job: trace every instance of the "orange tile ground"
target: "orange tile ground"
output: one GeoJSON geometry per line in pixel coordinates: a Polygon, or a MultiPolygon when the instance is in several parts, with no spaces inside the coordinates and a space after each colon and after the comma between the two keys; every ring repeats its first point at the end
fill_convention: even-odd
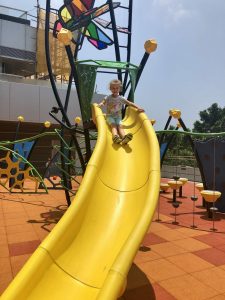
{"type": "MultiPolygon", "coordinates": [[[[171,206],[172,192],[162,193],[160,197],[159,208],[138,252],[128,276],[128,283],[126,291],[121,300],[171,300],[175,299],[186,300],[199,300],[204,299],[225,300],[225,220],[223,214],[217,213],[215,217],[214,227],[216,232],[210,230],[213,226],[212,219],[208,218],[206,211],[202,206],[202,201],[201,197],[196,201],[193,214],[193,203],[190,198],[194,191],[194,183],[187,183],[183,190],[183,197],[177,199],[181,202],[175,213],[175,209],[171,206]],[[192,230],[192,224],[198,227],[192,230]],[[175,218],[179,224],[174,225],[175,218]]],[[[0,295],[29,257],[58,221],[66,210],[66,202],[63,190],[50,190],[48,195],[44,194],[10,194],[0,187],[0,295]]],[[[194,192],[199,196],[198,192],[194,192]]]]}

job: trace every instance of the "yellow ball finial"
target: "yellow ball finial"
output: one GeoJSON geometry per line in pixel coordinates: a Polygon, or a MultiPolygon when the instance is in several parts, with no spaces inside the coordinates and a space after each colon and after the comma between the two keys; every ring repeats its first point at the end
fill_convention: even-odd
{"type": "Polygon", "coordinates": [[[49,128],[51,126],[51,122],[47,121],[46,120],[44,124],[45,128],[49,128]]]}
{"type": "Polygon", "coordinates": [[[174,117],[175,119],[179,119],[181,116],[181,111],[177,109],[170,109],[169,112],[170,116],[174,117]]]}
{"type": "Polygon", "coordinates": [[[156,40],[152,39],[153,40],[147,40],[144,45],[145,51],[149,54],[153,52],[157,49],[157,44],[156,40]]]}
{"type": "Polygon", "coordinates": [[[151,119],[150,121],[153,126],[156,122],[156,120],[155,119],[151,119]]]}
{"type": "Polygon", "coordinates": [[[61,28],[61,29],[57,35],[58,40],[64,44],[66,46],[68,46],[70,43],[73,37],[72,34],[72,32],[64,28],[61,28]]]}
{"type": "Polygon", "coordinates": [[[20,116],[17,117],[17,118],[19,122],[23,122],[24,121],[24,117],[20,115],[20,116]]]}
{"type": "Polygon", "coordinates": [[[81,118],[78,116],[74,118],[75,125],[76,123],[77,125],[81,122],[81,118]]]}

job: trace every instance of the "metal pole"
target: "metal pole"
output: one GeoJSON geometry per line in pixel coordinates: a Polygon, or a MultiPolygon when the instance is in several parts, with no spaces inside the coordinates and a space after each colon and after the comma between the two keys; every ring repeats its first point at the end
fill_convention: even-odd
{"type": "MultiPolygon", "coordinates": [[[[79,90],[78,76],[76,68],[74,62],[74,60],[70,46],[65,46],[66,51],[68,56],[71,67],[72,73],[74,77],[75,84],[76,86],[79,103],[80,107],[82,107],[81,104],[81,98],[79,90]]],[[[86,148],[87,155],[86,157],[86,161],[88,161],[91,156],[91,147],[90,143],[89,130],[84,128],[84,132],[86,148]]],[[[76,143],[75,142],[75,146],[77,144],[78,148],[80,146],[76,143]]],[[[74,137],[74,142],[76,139],[76,137],[74,137]]],[[[85,164],[82,165],[85,167],[85,164]]],[[[80,153],[82,156],[81,152],[80,150],[80,153]]],[[[82,114],[82,109],[81,112],[82,114]]],[[[79,153],[78,154],[79,156],[79,153]]]]}
{"type": "MultiPolygon", "coordinates": [[[[114,11],[113,4],[112,0],[108,0],[109,7],[110,11],[111,20],[112,24],[112,29],[113,33],[114,43],[115,49],[116,61],[121,61],[119,46],[118,34],[117,33],[116,23],[114,11]]],[[[122,81],[122,77],[121,70],[118,69],[118,79],[122,81]]]]}
{"type": "MultiPolygon", "coordinates": [[[[136,90],[136,88],[140,79],[142,73],[145,66],[150,55],[150,53],[145,52],[141,61],[140,66],[139,64],[139,69],[137,75],[136,82],[134,90],[136,90]]],[[[129,94],[128,99],[130,99],[132,91],[130,90],[129,94]]]]}
{"type": "MultiPolygon", "coordinates": [[[[130,62],[131,54],[131,46],[132,38],[131,40],[132,34],[132,20],[133,4],[133,0],[130,0],[129,3],[129,9],[128,24],[128,28],[129,34],[128,32],[127,49],[127,60],[128,64],[130,62]]],[[[127,70],[124,77],[123,88],[123,92],[125,92],[125,88],[127,83],[128,75],[128,70],[127,70]]]]}
{"type": "Polygon", "coordinates": [[[46,0],[46,10],[45,29],[45,44],[46,62],[49,74],[49,78],[52,86],[53,92],[55,96],[57,103],[61,111],[63,117],[65,121],[68,126],[71,126],[71,124],[65,111],[59,96],[56,86],[52,70],[51,63],[49,45],[49,34],[50,10],[50,1],[52,0],[46,0]]]}

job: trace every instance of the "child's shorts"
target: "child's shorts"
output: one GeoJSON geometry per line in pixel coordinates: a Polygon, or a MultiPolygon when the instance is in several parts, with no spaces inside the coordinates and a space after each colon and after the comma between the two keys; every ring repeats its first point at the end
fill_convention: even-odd
{"type": "Polygon", "coordinates": [[[121,125],[121,121],[122,121],[121,117],[106,116],[106,120],[109,125],[115,124],[116,125],[121,125]]]}

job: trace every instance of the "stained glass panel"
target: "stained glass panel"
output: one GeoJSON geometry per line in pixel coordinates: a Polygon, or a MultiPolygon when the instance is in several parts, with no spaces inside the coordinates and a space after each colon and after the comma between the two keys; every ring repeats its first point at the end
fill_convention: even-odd
{"type": "Polygon", "coordinates": [[[67,8],[65,6],[60,12],[62,18],[65,23],[70,19],[71,19],[71,16],[67,8]]]}
{"type": "Polygon", "coordinates": [[[95,0],[82,0],[82,1],[87,8],[88,9],[90,9],[94,4],[95,0]]]}

